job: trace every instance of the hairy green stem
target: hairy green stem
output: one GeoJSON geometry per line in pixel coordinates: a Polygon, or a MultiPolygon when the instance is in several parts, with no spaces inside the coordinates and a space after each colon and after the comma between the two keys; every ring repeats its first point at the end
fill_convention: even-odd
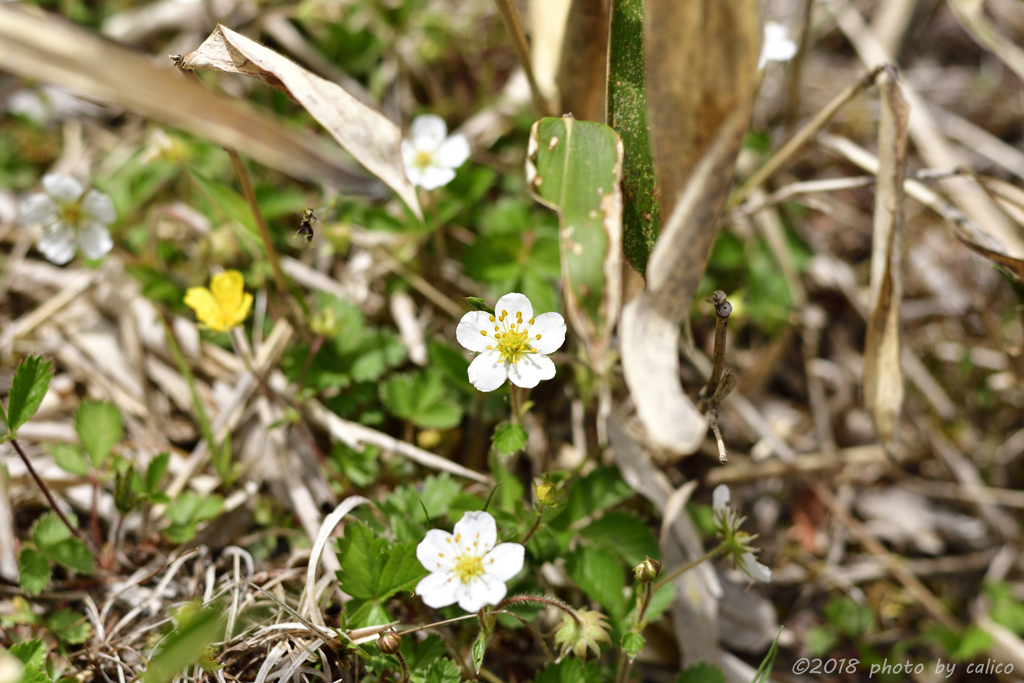
{"type": "Polygon", "coordinates": [[[699,558],[670,573],[655,586],[653,590],[656,591],[660,589],[671,581],[692,568],[722,552],[725,548],[724,543],[699,558]]]}
{"type": "Polygon", "coordinates": [[[511,604],[525,602],[534,602],[552,606],[563,611],[571,617],[575,622],[578,627],[583,625],[577,613],[565,603],[559,600],[542,596],[523,595],[507,598],[497,605],[494,609],[499,610],[511,604]]]}

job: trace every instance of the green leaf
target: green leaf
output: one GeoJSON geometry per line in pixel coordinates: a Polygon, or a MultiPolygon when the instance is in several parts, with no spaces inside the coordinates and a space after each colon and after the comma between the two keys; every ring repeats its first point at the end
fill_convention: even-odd
{"type": "Polygon", "coordinates": [[[164,452],[151,459],[146,471],[145,482],[146,493],[153,494],[160,492],[160,486],[169,465],[170,457],[170,453],[164,452]]]}
{"type": "Polygon", "coordinates": [[[829,653],[837,643],[838,639],[836,631],[830,627],[815,626],[808,630],[805,639],[809,654],[813,657],[822,657],[829,653]]]}
{"type": "Polygon", "coordinates": [[[462,486],[445,472],[441,474],[428,476],[419,486],[409,485],[397,488],[386,500],[385,508],[389,513],[393,512],[414,518],[418,522],[424,520],[421,505],[425,507],[432,520],[448,514],[450,504],[461,492],[462,486]]]}
{"type": "Polygon", "coordinates": [[[594,470],[574,484],[570,484],[567,506],[568,514],[560,518],[568,523],[576,521],[595,512],[612,506],[634,495],[634,491],[625,483],[616,467],[602,467],[594,470]]]}
{"type": "Polygon", "coordinates": [[[36,549],[25,547],[20,550],[18,558],[19,584],[26,593],[31,596],[38,595],[49,582],[52,575],[52,571],[49,563],[36,549]]]}
{"type": "Polygon", "coordinates": [[[487,648],[487,639],[483,632],[474,640],[472,651],[473,656],[474,670],[476,674],[479,674],[487,648]]]}
{"type": "Polygon", "coordinates": [[[387,560],[379,577],[376,589],[376,598],[382,602],[396,593],[411,588],[428,573],[416,557],[416,545],[411,543],[401,543],[396,545],[389,551],[387,560]]]}
{"type": "Polygon", "coordinates": [[[336,442],[332,448],[330,457],[344,475],[354,486],[364,487],[374,483],[379,468],[377,459],[379,450],[376,446],[365,444],[361,452],[354,449],[341,442],[336,442]]]}
{"type": "Polygon", "coordinates": [[[21,643],[17,643],[11,646],[9,653],[20,661],[24,666],[43,666],[47,652],[45,644],[40,639],[33,639],[21,643]]]}
{"type": "Polygon", "coordinates": [[[472,307],[476,310],[486,312],[493,315],[494,311],[493,307],[488,305],[484,299],[479,297],[464,297],[464,300],[472,307]]]}
{"type": "Polygon", "coordinates": [[[180,525],[193,524],[211,519],[217,516],[223,508],[223,499],[216,495],[201,495],[192,491],[186,491],[179,495],[167,508],[166,515],[174,523],[180,525]]]}
{"type": "Polygon", "coordinates": [[[460,351],[448,345],[438,341],[431,341],[428,346],[428,354],[431,367],[441,372],[445,378],[466,394],[473,395],[475,390],[468,380],[468,371],[469,363],[460,351]]]}
{"type": "Polygon", "coordinates": [[[642,275],[645,271],[646,264],[660,231],[660,205],[647,121],[647,98],[643,25],[645,0],[613,0],[609,45],[607,105],[607,122],[621,137],[624,150],[622,184],[624,201],[623,220],[623,254],[642,275]]]}
{"type": "Polygon", "coordinates": [[[604,358],[618,314],[621,286],[622,196],[620,187],[623,147],[616,132],[605,124],[565,118],[542,118],[531,127],[527,173],[531,192],[536,199],[558,213],[560,222],[559,237],[563,293],[568,316],[586,346],[590,361],[603,370],[604,358]]]}
{"type": "Polygon", "coordinates": [[[187,625],[182,625],[164,641],[164,645],[152,660],[146,672],[142,674],[142,680],[146,683],[169,683],[177,673],[200,660],[209,644],[219,638],[223,632],[224,624],[219,615],[220,610],[213,608],[203,608],[190,618],[187,625]]]}
{"type": "Polygon", "coordinates": [[[534,683],[598,683],[601,679],[601,671],[593,662],[585,664],[575,657],[564,658],[561,662],[548,664],[541,673],[537,675],[534,683]]]}
{"type": "Polygon", "coordinates": [[[248,232],[254,243],[259,236],[259,232],[251,210],[246,200],[239,194],[232,189],[210,178],[193,168],[187,167],[188,173],[196,183],[215,205],[231,219],[244,227],[248,232]]]}
{"type": "Polygon", "coordinates": [[[123,433],[122,416],[115,404],[105,401],[85,401],[79,406],[75,416],[75,428],[82,445],[90,457],[95,468],[99,470],[103,467],[113,448],[121,439],[123,433]]]}
{"type": "Polygon", "coordinates": [[[386,540],[378,537],[366,524],[348,524],[345,528],[344,535],[338,542],[338,558],[342,568],[338,574],[341,589],[355,598],[368,599],[376,597],[378,584],[386,561],[385,553],[387,545],[386,540]]]}
{"type": "Polygon", "coordinates": [[[725,676],[723,671],[719,667],[703,662],[699,662],[695,664],[687,667],[679,673],[675,683],[725,683],[725,676]]]}
{"type": "MultiPolygon", "coordinates": [[[[73,534],[60,517],[55,512],[47,512],[38,518],[32,528],[31,533],[32,538],[37,547],[43,550],[73,536],[73,534]]],[[[77,522],[73,515],[67,517],[73,525],[77,522]]]]}
{"type": "Polygon", "coordinates": [[[71,474],[79,476],[84,476],[88,474],[90,467],[89,463],[80,447],[74,444],[66,443],[58,443],[44,446],[44,449],[53,457],[56,464],[63,470],[71,474]]]}
{"type": "Polygon", "coordinates": [[[646,642],[643,636],[638,633],[630,631],[625,634],[622,639],[622,647],[631,662],[643,649],[646,642]]]}
{"type": "Polygon", "coordinates": [[[347,613],[347,626],[350,628],[360,628],[389,623],[393,620],[390,614],[375,600],[370,599],[368,600],[352,600],[346,607],[347,610],[351,610],[347,613]]]}
{"type": "Polygon", "coordinates": [[[75,645],[85,642],[92,633],[92,627],[85,615],[64,607],[52,615],[46,620],[46,627],[59,639],[68,644],[75,645]]]}
{"type": "Polygon", "coordinates": [[[827,619],[842,633],[851,638],[857,638],[866,632],[872,624],[874,619],[874,614],[870,605],[864,604],[859,604],[848,598],[832,598],[825,607],[824,612],[827,619]]]}
{"type": "Polygon", "coordinates": [[[449,393],[442,376],[439,372],[429,370],[414,374],[393,374],[380,388],[380,398],[392,414],[402,419],[411,421],[419,427],[445,429],[453,427],[461,420],[462,410],[449,393]]]}
{"type": "Polygon", "coordinates": [[[506,456],[516,452],[525,446],[527,439],[527,434],[521,425],[505,422],[501,422],[495,429],[492,439],[492,443],[500,455],[506,456]]]}
{"type": "Polygon", "coordinates": [[[616,554],[632,567],[639,565],[648,556],[654,559],[660,559],[660,549],[652,531],[648,525],[632,513],[617,511],[609,511],[600,518],[582,529],[580,533],[585,537],[595,541],[605,549],[616,554]]]}
{"type": "Polygon", "coordinates": [[[590,546],[579,546],[567,559],[567,570],[570,577],[589,597],[597,601],[615,621],[620,621],[624,614],[624,603],[623,596],[624,578],[623,569],[619,562],[607,553],[590,546]]]}
{"type": "MultiPolygon", "coordinates": [[[[415,651],[407,658],[410,669],[414,671],[425,669],[431,665],[446,653],[445,643],[441,637],[435,634],[431,634],[421,642],[415,646],[415,651]]],[[[402,642],[411,644],[410,639],[405,638],[402,642]]]]}
{"type": "Polygon", "coordinates": [[[986,631],[979,627],[972,624],[963,632],[956,650],[950,653],[950,657],[953,661],[960,662],[972,660],[991,646],[994,641],[993,637],[986,631]]]}
{"type": "Polygon", "coordinates": [[[46,558],[57,563],[85,574],[92,574],[95,570],[95,559],[83,541],[75,537],[71,537],[46,548],[39,549],[46,558]]]}
{"type": "Polygon", "coordinates": [[[452,661],[446,658],[442,658],[434,662],[426,674],[426,683],[459,683],[461,679],[459,667],[452,661]]]}
{"type": "Polygon", "coordinates": [[[45,395],[53,374],[51,364],[39,357],[31,356],[21,362],[15,372],[10,390],[6,418],[6,430],[8,434],[14,435],[20,427],[34,415],[45,395]]]}

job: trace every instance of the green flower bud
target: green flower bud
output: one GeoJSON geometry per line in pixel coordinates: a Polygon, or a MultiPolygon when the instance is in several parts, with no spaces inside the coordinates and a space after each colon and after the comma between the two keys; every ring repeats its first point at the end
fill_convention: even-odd
{"type": "Polygon", "coordinates": [[[381,634],[376,643],[377,647],[382,653],[392,655],[398,654],[401,648],[401,639],[400,635],[392,631],[381,634]]]}
{"type": "Polygon", "coordinates": [[[550,507],[558,507],[559,492],[555,484],[546,481],[535,486],[537,500],[543,505],[550,507]]]}
{"type": "Polygon", "coordinates": [[[641,564],[634,568],[634,575],[637,580],[643,583],[650,583],[657,579],[660,574],[661,566],[660,562],[652,559],[648,556],[641,564]]]}

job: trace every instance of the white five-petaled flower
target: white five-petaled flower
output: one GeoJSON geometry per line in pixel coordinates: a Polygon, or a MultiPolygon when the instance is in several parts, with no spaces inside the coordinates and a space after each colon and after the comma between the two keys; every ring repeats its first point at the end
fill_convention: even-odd
{"type": "Polygon", "coordinates": [[[22,201],[20,209],[21,220],[27,224],[43,223],[43,231],[37,242],[37,248],[50,261],[58,265],[70,262],[79,244],[87,258],[97,259],[109,252],[113,245],[107,226],[115,220],[116,214],[110,197],[94,189],[85,192],[82,184],[75,178],[59,174],[46,174],[41,181],[45,192],[29,196],[22,201]]]}
{"type": "Polygon", "coordinates": [[[496,522],[491,514],[481,511],[466,512],[454,526],[453,534],[436,528],[429,530],[424,539],[417,547],[417,558],[431,574],[421,580],[414,591],[423,598],[424,603],[433,608],[445,607],[456,603],[467,612],[476,612],[489,604],[496,604],[503,599],[507,591],[506,583],[523,568],[525,549],[523,545],[515,543],[503,543],[495,545],[497,538],[496,522]]]}
{"type": "Polygon", "coordinates": [[[564,343],[566,326],[561,315],[550,311],[534,318],[532,304],[524,294],[511,293],[499,298],[493,315],[483,311],[473,311],[463,316],[457,328],[457,339],[462,346],[479,354],[468,368],[468,380],[480,391],[488,392],[499,388],[508,377],[518,387],[531,388],[555,375],[555,364],[547,357],[564,343]]]}
{"type": "Polygon", "coordinates": [[[731,557],[736,567],[746,574],[751,580],[768,583],[771,579],[771,569],[755,560],[757,549],[751,546],[751,542],[757,537],[739,530],[745,519],[729,506],[731,494],[727,485],[722,484],[714,488],[712,496],[712,505],[715,528],[725,547],[725,554],[731,557]]]}
{"type": "Polygon", "coordinates": [[[415,118],[410,125],[409,138],[402,141],[401,152],[406,174],[412,184],[429,190],[446,185],[455,177],[455,169],[459,168],[470,156],[470,148],[467,138],[459,132],[447,137],[447,126],[444,120],[436,115],[422,115],[415,118]]]}
{"type": "Polygon", "coordinates": [[[764,34],[764,39],[758,65],[758,70],[764,68],[768,61],[786,62],[795,56],[798,48],[795,42],[789,39],[787,27],[777,22],[770,20],[765,23],[764,34]]]}

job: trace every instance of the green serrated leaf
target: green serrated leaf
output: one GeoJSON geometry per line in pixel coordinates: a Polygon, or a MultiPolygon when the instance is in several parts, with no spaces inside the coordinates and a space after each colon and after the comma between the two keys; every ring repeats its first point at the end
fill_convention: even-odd
{"type": "Polygon", "coordinates": [[[578,659],[572,657],[568,657],[557,663],[548,664],[541,673],[537,675],[534,683],[597,683],[602,680],[600,668],[592,661],[585,664],[578,659]]]}
{"type": "MultiPolygon", "coordinates": [[[[66,539],[70,538],[73,534],[64,523],[60,516],[53,512],[47,512],[38,518],[32,528],[31,533],[33,541],[40,550],[44,550],[66,539]]],[[[74,525],[77,521],[73,515],[69,515],[68,519],[74,525]]]]}
{"type": "Polygon", "coordinates": [[[183,625],[166,638],[162,648],[150,662],[148,669],[142,675],[142,680],[146,683],[169,683],[177,673],[197,662],[201,659],[208,645],[220,637],[224,629],[224,623],[220,617],[220,610],[211,607],[197,610],[188,621],[188,625],[183,625]]]}
{"type": "Polygon", "coordinates": [[[724,672],[718,667],[704,662],[700,662],[686,668],[680,672],[675,683],[725,683],[725,679],[724,672]]]}
{"type": "Polygon", "coordinates": [[[33,548],[21,548],[18,558],[19,584],[26,593],[31,596],[38,595],[49,582],[52,576],[52,570],[49,563],[43,555],[33,548]]]}
{"type": "Polygon", "coordinates": [[[63,470],[71,474],[79,476],[84,476],[88,474],[90,469],[90,465],[83,452],[77,445],[69,443],[58,443],[45,446],[45,450],[53,457],[56,464],[63,470]]]}
{"type": "Polygon", "coordinates": [[[342,568],[338,575],[341,589],[353,597],[361,599],[371,599],[376,597],[378,584],[386,561],[385,553],[388,542],[380,538],[365,524],[348,524],[345,528],[344,535],[338,542],[338,558],[342,568]]]}
{"type": "Polygon", "coordinates": [[[459,668],[454,662],[446,658],[436,660],[427,672],[426,679],[426,683],[457,683],[461,680],[459,668]]]}
{"type": "Polygon", "coordinates": [[[521,425],[504,422],[496,426],[492,441],[494,446],[500,455],[505,456],[509,455],[518,451],[525,446],[527,439],[527,435],[524,429],[521,425]]]}
{"type": "Polygon", "coordinates": [[[416,545],[411,543],[400,543],[391,548],[379,578],[376,590],[376,598],[382,602],[398,592],[411,589],[427,572],[416,557],[416,545]]]}
{"type": "Polygon", "coordinates": [[[591,598],[597,601],[616,622],[624,616],[624,602],[623,597],[624,577],[623,568],[614,557],[591,546],[580,546],[567,557],[566,567],[569,575],[578,586],[591,598]]]}
{"type": "Polygon", "coordinates": [[[17,643],[11,646],[9,653],[21,662],[24,666],[40,666],[44,663],[47,652],[45,644],[40,639],[33,639],[21,643],[17,643]]]}
{"type": "Polygon", "coordinates": [[[413,374],[394,374],[380,387],[380,398],[391,413],[402,419],[411,421],[419,427],[445,429],[455,426],[461,419],[462,411],[459,405],[449,393],[442,376],[439,372],[429,370],[413,374]]]}
{"type": "Polygon", "coordinates": [[[620,135],[624,150],[622,181],[624,202],[623,219],[623,251],[625,256],[642,275],[645,271],[646,264],[660,231],[660,208],[654,164],[647,122],[647,98],[643,26],[645,0],[613,0],[609,45],[609,70],[607,100],[607,122],[620,135]]]}
{"type": "Polygon", "coordinates": [[[121,439],[123,432],[122,416],[119,409],[112,403],[105,401],[84,401],[78,408],[75,415],[75,428],[82,446],[89,455],[95,468],[102,469],[113,448],[121,439]]]}
{"type": "Polygon", "coordinates": [[[630,631],[625,634],[622,639],[622,648],[631,661],[642,651],[645,643],[643,636],[638,633],[630,631]]]}
{"type": "Polygon", "coordinates": [[[479,674],[483,662],[487,647],[487,638],[482,632],[473,643],[472,651],[475,674],[479,674]]]}
{"type": "Polygon", "coordinates": [[[16,433],[19,428],[34,415],[45,395],[53,374],[51,364],[39,357],[31,356],[21,362],[15,372],[10,390],[6,418],[6,424],[7,432],[12,435],[16,433]]]}
{"type": "Polygon", "coordinates": [[[602,467],[594,470],[578,481],[570,485],[567,505],[568,514],[561,518],[566,523],[574,522],[597,511],[610,507],[632,496],[634,492],[622,478],[616,467],[602,467]]]}
{"type": "Polygon", "coordinates": [[[51,615],[46,621],[46,627],[59,639],[67,644],[76,645],[85,642],[92,633],[92,627],[85,615],[64,607],[51,615]]]}
{"type": "Polygon", "coordinates": [[[620,187],[623,147],[616,132],[607,125],[565,117],[539,119],[531,129],[527,166],[528,181],[534,198],[557,212],[560,220],[559,241],[564,300],[570,321],[587,347],[589,358],[595,366],[602,369],[612,330],[617,318],[621,292],[620,273],[622,230],[622,195],[620,187]]]}
{"type": "Polygon", "coordinates": [[[637,566],[647,557],[660,560],[660,551],[657,540],[649,526],[634,514],[620,511],[609,511],[601,517],[582,529],[580,533],[585,537],[593,540],[607,550],[617,555],[630,566],[637,566]]]}
{"type": "Polygon", "coordinates": [[[83,541],[75,537],[71,537],[40,550],[47,559],[85,574],[92,574],[95,570],[95,559],[83,541]]]}
{"type": "Polygon", "coordinates": [[[151,460],[146,471],[145,484],[147,494],[153,494],[159,492],[161,483],[169,465],[170,457],[170,453],[164,452],[155,457],[151,460]]]}

